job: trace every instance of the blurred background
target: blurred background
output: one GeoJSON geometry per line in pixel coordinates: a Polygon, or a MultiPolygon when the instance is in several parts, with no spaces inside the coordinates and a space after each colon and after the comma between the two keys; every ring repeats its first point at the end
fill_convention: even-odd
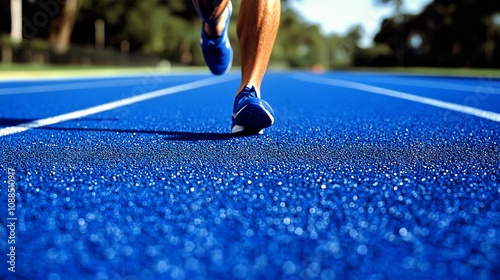
{"type": "MultiPolygon", "coordinates": [[[[440,67],[469,68],[500,68],[500,1],[496,0],[283,0],[280,30],[271,60],[271,66],[277,68],[342,69],[356,67],[440,67]]],[[[179,66],[203,66],[204,62],[199,45],[201,22],[192,6],[192,0],[0,0],[0,60],[2,65],[32,64],[134,66],[166,65],[179,66]]],[[[230,34],[235,50],[235,65],[239,65],[239,50],[236,34],[236,20],[241,0],[233,0],[234,11],[230,34]]]]}

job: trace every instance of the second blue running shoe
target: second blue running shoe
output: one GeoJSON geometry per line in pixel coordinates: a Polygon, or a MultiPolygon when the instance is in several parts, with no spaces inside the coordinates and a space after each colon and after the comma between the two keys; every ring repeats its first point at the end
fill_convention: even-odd
{"type": "Polygon", "coordinates": [[[229,71],[231,67],[233,58],[233,51],[229,40],[228,33],[228,28],[232,11],[232,5],[230,1],[227,7],[228,12],[228,16],[226,20],[226,24],[222,33],[221,36],[213,38],[208,36],[205,31],[204,24],[206,23],[203,23],[200,42],[204,58],[207,65],[213,74],[217,75],[221,75],[229,71]]]}
{"type": "Polygon", "coordinates": [[[235,98],[232,117],[232,134],[246,134],[250,135],[255,134],[262,134],[264,129],[270,126],[274,123],[274,111],[268,103],[258,97],[255,87],[246,86],[235,98]]]}

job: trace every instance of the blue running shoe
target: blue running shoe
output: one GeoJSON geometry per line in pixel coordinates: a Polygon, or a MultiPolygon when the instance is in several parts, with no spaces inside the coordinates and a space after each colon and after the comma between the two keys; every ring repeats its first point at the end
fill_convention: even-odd
{"type": "Polygon", "coordinates": [[[212,73],[216,75],[220,75],[224,74],[229,71],[231,67],[233,58],[233,51],[229,40],[228,33],[228,28],[232,11],[232,5],[230,1],[227,7],[228,11],[228,16],[226,20],[226,24],[222,33],[221,36],[214,38],[209,37],[205,31],[204,22],[202,26],[201,37],[200,41],[203,54],[206,63],[212,73]]]}
{"type": "Polygon", "coordinates": [[[274,111],[268,103],[258,97],[255,87],[246,86],[235,98],[232,117],[232,134],[246,134],[250,135],[255,134],[262,134],[264,129],[270,126],[274,123],[274,111]]]}

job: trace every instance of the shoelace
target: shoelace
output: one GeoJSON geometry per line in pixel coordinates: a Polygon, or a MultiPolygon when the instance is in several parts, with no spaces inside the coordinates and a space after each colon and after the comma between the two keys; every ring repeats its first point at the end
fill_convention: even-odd
{"type": "Polygon", "coordinates": [[[245,97],[257,97],[257,95],[254,87],[251,88],[247,86],[240,92],[239,96],[241,96],[240,99],[244,98],[245,97]]]}

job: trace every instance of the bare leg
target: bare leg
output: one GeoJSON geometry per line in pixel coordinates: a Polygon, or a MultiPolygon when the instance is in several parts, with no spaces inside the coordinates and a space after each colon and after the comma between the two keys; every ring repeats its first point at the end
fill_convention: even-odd
{"type": "Polygon", "coordinates": [[[247,85],[254,85],[260,96],[260,89],[263,77],[266,71],[279,26],[281,9],[281,5],[280,0],[243,0],[240,11],[237,24],[237,31],[239,39],[241,52],[242,74],[242,79],[238,93],[247,85]]]}
{"type": "Polygon", "coordinates": [[[192,0],[195,8],[198,13],[205,23],[204,28],[206,32],[209,36],[220,36],[225,26],[226,19],[228,15],[226,8],[230,1],[231,0],[192,0]]]}
{"type": "MultiPolygon", "coordinates": [[[[237,26],[237,31],[240,43],[242,70],[242,79],[237,94],[247,85],[254,85],[259,95],[263,77],[266,71],[276,36],[278,31],[281,11],[281,5],[280,0],[243,0],[241,6],[237,26]]],[[[204,27],[208,35],[213,36],[217,36],[221,34],[224,28],[225,21],[227,17],[226,8],[230,0],[192,0],[195,8],[199,14],[206,23],[204,27]]]]}

